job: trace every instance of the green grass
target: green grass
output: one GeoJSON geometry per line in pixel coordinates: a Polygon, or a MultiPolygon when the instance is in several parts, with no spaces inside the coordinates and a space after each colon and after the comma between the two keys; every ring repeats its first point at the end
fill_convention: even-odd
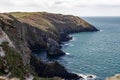
{"type": "Polygon", "coordinates": [[[31,15],[33,13],[31,12],[32,13],[24,12],[14,12],[10,13],[11,15],[17,18],[25,18],[31,15]]]}
{"type": "MultiPolygon", "coordinates": [[[[20,55],[21,54],[17,52],[13,49],[8,46],[8,42],[3,42],[1,46],[0,44],[1,47],[3,47],[3,49],[6,53],[5,52],[6,56],[5,59],[7,62],[8,67],[9,65],[9,69],[11,73],[11,76],[9,77],[16,77],[21,79],[19,80],[24,80],[24,77],[26,73],[32,73],[30,74],[34,75],[34,80],[61,80],[61,79],[57,77],[51,78],[42,78],[38,77],[36,73],[27,66],[23,66],[22,59],[20,55]]],[[[4,73],[1,69],[3,62],[2,58],[0,56],[0,75],[3,75],[4,73]]]]}
{"type": "Polygon", "coordinates": [[[19,20],[20,20],[26,23],[38,28],[44,31],[49,32],[57,33],[57,31],[55,27],[48,19],[44,18],[42,14],[44,13],[32,12],[12,12],[14,13],[10,13],[10,14],[19,20]]]}
{"type": "MultiPolygon", "coordinates": [[[[22,59],[19,53],[14,50],[8,46],[8,42],[3,42],[1,46],[3,47],[3,49],[6,53],[5,52],[6,56],[5,58],[7,62],[8,67],[9,65],[9,70],[10,70],[12,74],[11,77],[17,77],[21,79],[25,78],[23,77],[25,73],[29,72],[28,69],[28,67],[27,66],[23,66],[22,59]]],[[[1,64],[1,60],[0,58],[0,62],[1,64]]]]}

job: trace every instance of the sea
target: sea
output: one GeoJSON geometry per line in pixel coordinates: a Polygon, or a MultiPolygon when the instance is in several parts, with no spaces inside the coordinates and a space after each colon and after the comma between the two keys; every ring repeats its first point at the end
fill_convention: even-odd
{"type": "Polygon", "coordinates": [[[70,72],[73,72],[78,74],[84,77],[84,80],[105,80],[106,78],[114,75],[120,73],[120,17],[81,17],[85,20],[94,26],[101,31],[93,32],[84,32],[72,34],[69,35],[73,37],[73,39],[67,42],[63,42],[62,46],[62,50],[67,53],[66,54],[66,55],[56,59],[59,62],[63,65],[64,65],[66,69],[70,72]],[[89,76],[91,76],[94,78],[89,78],[89,76]]]}

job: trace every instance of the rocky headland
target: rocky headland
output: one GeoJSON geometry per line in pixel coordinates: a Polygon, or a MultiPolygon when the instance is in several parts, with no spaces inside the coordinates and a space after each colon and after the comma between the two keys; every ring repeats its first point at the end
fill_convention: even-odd
{"type": "Polygon", "coordinates": [[[29,78],[36,80],[40,80],[40,77],[48,77],[46,78],[52,77],[56,77],[54,76],[60,77],[66,79],[72,79],[77,80],[75,79],[83,78],[77,75],[78,74],[71,73],[65,69],[62,65],[55,61],[53,62],[44,62],[33,54],[30,53],[35,50],[45,50],[47,53],[48,57],[58,57],[66,54],[62,51],[60,45],[62,41],[67,41],[71,39],[72,38],[68,35],[72,33],[83,32],[88,32],[99,31],[95,27],[90,24],[82,19],[76,16],[69,15],[55,14],[44,12],[13,12],[11,13],[0,13],[0,75],[3,75],[9,77],[17,77],[21,79],[22,80],[29,78]]]}

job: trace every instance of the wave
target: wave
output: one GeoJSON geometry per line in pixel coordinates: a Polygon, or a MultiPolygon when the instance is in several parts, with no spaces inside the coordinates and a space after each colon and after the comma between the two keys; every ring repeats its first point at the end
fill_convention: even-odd
{"type": "Polygon", "coordinates": [[[79,79],[82,80],[99,80],[96,78],[99,78],[95,75],[91,74],[88,74],[84,75],[86,74],[82,74],[76,73],[83,78],[79,79]]]}
{"type": "Polygon", "coordinates": [[[71,43],[65,43],[60,46],[75,46],[71,43]]]}
{"type": "Polygon", "coordinates": [[[69,41],[75,41],[77,39],[75,37],[71,37],[73,38],[69,41]]]}
{"type": "Polygon", "coordinates": [[[101,32],[105,30],[100,30],[100,32],[101,32]]]}
{"type": "Polygon", "coordinates": [[[64,54],[69,55],[71,54],[66,52],[66,53],[64,54]]]}
{"type": "Polygon", "coordinates": [[[71,43],[67,44],[70,46],[75,46],[71,43]]]}
{"type": "Polygon", "coordinates": [[[69,43],[67,42],[62,42],[61,46],[62,44],[64,46],[65,45],[69,45],[69,43]]]}

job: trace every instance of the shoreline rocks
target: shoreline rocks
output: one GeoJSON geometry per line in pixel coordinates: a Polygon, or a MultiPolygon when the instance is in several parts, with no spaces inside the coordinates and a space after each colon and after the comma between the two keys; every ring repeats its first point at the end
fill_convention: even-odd
{"type": "Polygon", "coordinates": [[[60,40],[61,42],[66,41],[68,41],[72,39],[72,38],[73,37],[69,36],[70,35],[64,32],[60,32],[60,36],[61,36],[60,40]]]}
{"type": "Polygon", "coordinates": [[[31,65],[33,68],[38,74],[38,76],[43,77],[52,77],[56,76],[66,79],[72,79],[76,80],[80,78],[82,78],[77,75],[78,74],[70,73],[64,68],[66,67],[64,67],[56,61],[52,62],[44,63],[35,56],[33,55],[31,55],[31,65]]]}
{"type": "Polygon", "coordinates": [[[113,76],[106,79],[107,80],[120,80],[120,74],[117,74],[113,76]]]}

